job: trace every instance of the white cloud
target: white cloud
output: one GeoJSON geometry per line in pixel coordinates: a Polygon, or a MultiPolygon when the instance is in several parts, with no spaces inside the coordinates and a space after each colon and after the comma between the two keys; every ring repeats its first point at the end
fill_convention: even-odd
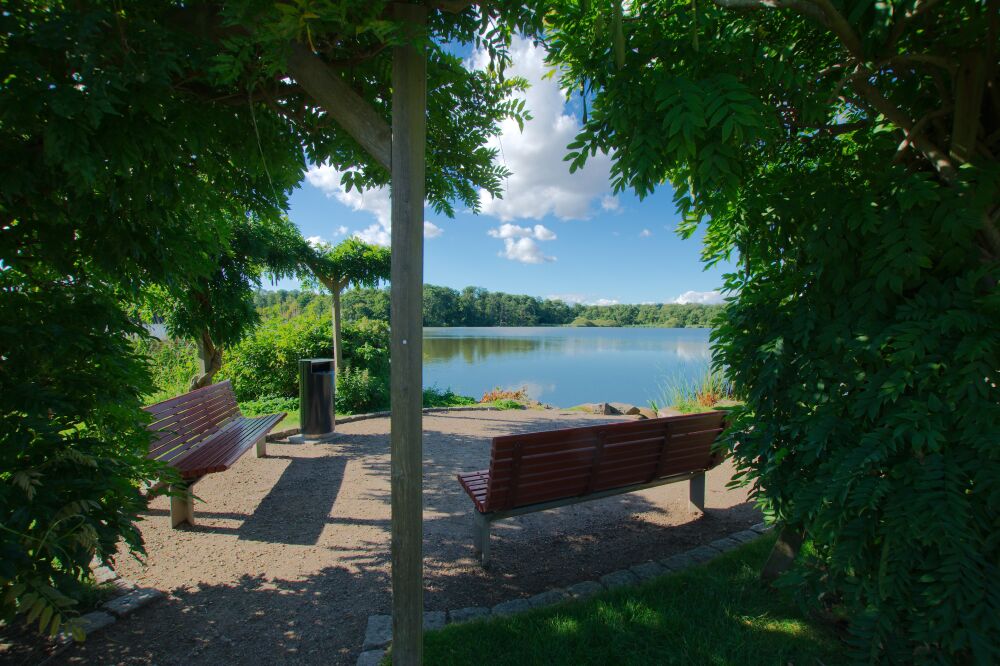
{"type": "Polygon", "coordinates": [[[490,229],[487,233],[492,237],[500,239],[527,238],[533,238],[537,240],[544,241],[554,240],[557,237],[555,233],[541,224],[537,224],[532,227],[523,227],[512,224],[506,223],[495,229],[490,229]]]}
{"type": "Polygon", "coordinates": [[[718,291],[709,291],[705,292],[691,291],[687,291],[676,298],[672,303],[681,304],[720,304],[724,302],[724,296],[718,291]]]}
{"type": "Polygon", "coordinates": [[[586,302],[587,299],[585,295],[576,293],[570,293],[568,294],[554,294],[546,297],[547,300],[561,301],[568,304],[582,303],[586,302]]]}
{"type": "Polygon", "coordinates": [[[347,192],[341,182],[344,173],[329,164],[311,165],[306,174],[307,182],[325,193],[327,197],[334,198],[355,212],[362,211],[372,214],[377,221],[353,235],[367,242],[388,247],[390,239],[391,202],[388,187],[375,188],[361,192],[356,189],[347,192]]]}
{"type": "Polygon", "coordinates": [[[640,232],[639,237],[642,238],[647,238],[653,236],[652,232],[648,229],[644,229],[640,232]]]}
{"type": "MultiPolygon", "coordinates": [[[[313,247],[317,247],[322,244],[332,244],[332,242],[319,235],[315,235],[306,238],[307,243],[313,247]]],[[[344,235],[348,232],[348,227],[341,225],[335,229],[332,235],[333,239],[344,235]]]]}
{"type": "Polygon", "coordinates": [[[556,261],[556,257],[545,255],[535,239],[530,237],[522,237],[517,239],[509,238],[504,238],[504,249],[498,255],[510,260],[528,264],[537,264],[556,261]]]}
{"type": "MultiPolygon", "coordinates": [[[[329,164],[311,166],[306,173],[307,182],[325,193],[327,197],[334,198],[355,212],[367,212],[375,217],[375,222],[353,234],[365,242],[388,247],[391,239],[391,208],[390,189],[386,187],[375,188],[361,192],[356,189],[347,192],[341,183],[343,173],[329,164]]],[[[437,238],[444,233],[443,229],[428,221],[424,221],[424,238],[437,238]]],[[[347,234],[348,230],[346,226],[339,226],[334,236],[347,234]]],[[[315,236],[320,241],[324,240],[315,236]]]]}
{"type": "MultiPolygon", "coordinates": [[[[525,77],[531,85],[524,95],[526,106],[534,118],[526,123],[523,133],[513,120],[503,122],[501,136],[493,139],[491,145],[502,149],[499,158],[514,174],[505,181],[503,199],[493,199],[484,189],[479,193],[483,212],[506,221],[518,219],[540,219],[549,214],[565,219],[582,219],[590,216],[594,199],[600,200],[602,205],[613,205],[607,195],[609,190],[610,156],[601,154],[591,157],[584,168],[570,175],[568,162],[563,161],[567,146],[580,130],[580,124],[574,115],[565,111],[565,96],[558,84],[557,77],[542,78],[550,69],[544,62],[544,49],[533,45],[529,39],[514,38],[511,50],[513,64],[508,70],[509,75],[525,77]]],[[[471,67],[485,68],[489,60],[484,51],[473,53],[471,67]]]]}
{"type": "Polygon", "coordinates": [[[557,300],[569,304],[598,305],[596,306],[611,305],[615,305],[621,302],[617,299],[611,299],[603,298],[593,299],[584,294],[574,293],[558,294],[546,296],[547,300],[557,300]]]}
{"type": "Polygon", "coordinates": [[[488,230],[487,235],[504,241],[504,249],[497,255],[510,260],[530,264],[537,264],[556,261],[556,257],[544,255],[537,241],[550,241],[556,239],[556,234],[541,224],[537,224],[532,227],[523,227],[509,223],[505,223],[494,229],[488,230]]]}
{"type": "Polygon", "coordinates": [[[617,197],[609,194],[602,197],[601,202],[601,209],[611,212],[620,210],[620,203],[617,197]]]}

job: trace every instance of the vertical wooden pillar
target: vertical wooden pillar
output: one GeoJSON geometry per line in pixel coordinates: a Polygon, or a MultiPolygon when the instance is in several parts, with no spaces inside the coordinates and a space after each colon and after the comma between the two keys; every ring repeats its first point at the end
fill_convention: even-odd
{"type": "MultiPolygon", "coordinates": [[[[422,525],[422,298],[423,268],[423,217],[425,186],[426,104],[426,54],[423,49],[408,44],[394,47],[392,77],[391,232],[391,431],[393,663],[397,666],[421,665],[423,649],[422,525]]],[[[421,5],[395,5],[396,18],[412,24],[414,34],[422,34],[427,18],[427,9],[421,5]]]]}

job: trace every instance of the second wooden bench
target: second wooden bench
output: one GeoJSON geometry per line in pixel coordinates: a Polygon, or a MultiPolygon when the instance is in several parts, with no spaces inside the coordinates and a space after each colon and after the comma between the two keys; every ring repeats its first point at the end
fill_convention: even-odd
{"type": "Polygon", "coordinates": [[[485,566],[489,556],[489,530],[492,521],[686,480],[690,482],[689,498],[692,504],[703,511],[705,494],[705,472],[720,463],[723,457],[713,450],[713,444],[725,427],[724,412],[705,413],[497,437],[492,440],[490,468],[458,475],[459,482],[475,504],[474,546],[485,566]]]}

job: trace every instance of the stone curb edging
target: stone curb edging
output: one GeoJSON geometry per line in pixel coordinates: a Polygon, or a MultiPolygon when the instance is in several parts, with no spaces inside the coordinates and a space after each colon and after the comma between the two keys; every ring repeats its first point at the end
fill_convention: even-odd
{"type": "MultiPolygon", "coordinates": [[[[553,588],[527,598],[519,598],[497,604],[492,607],[471,607],[442,611],[424,611],[424,630],[438,629],[448,624],[454,624],[487,618],[507,616],[571,599],[584,599],[604,591],[635,585],[653,578],[707,562],[722,554],[752,541],[774,528],[762,522],[709,543],[659,560],[642,563],[601,576],[599,581],[588,580],[563,588],[553,588]]],[[[392,615],[370,615],[368,620],[361,652],[357,661],[357,666],[378,666],[391,642],[392,634],[392,615]]]]}
{"type": "MultiPolygon", "coordinates": [[[[104,628],[112,625],[118,620],[158,599],[165,597],[163,592],[154,588],[140,588],[132,581],[120,577],[108,566],[102,564],[94,567],[93,572],[94,579],[98,584],[113,583],[120,593],[101,604],[100,608],[80,616],[79,620],[87,637],[104,628]]],[[[62,631],[55,638],[56,646],[51,656],[57,655],[76,641],[69,632],[62,631]]]]}
{"type": "MultiPolygon", "coordinates": [[[[471,405],[473,406],[441,407],[424,408],[421,410],[424,414],[457,411],[497,411],[497,407],[487,406],[471,405]]],[[[335,424],[353,423],[353,422],[378,418],[383,418],[391,416],[391,411],[382,411],[369,413],[350,415],[336,418],[335,424]]],[[[266,442],[276,442],[301,433],[301,428],[293,428],[272,433],[266,436],[266,442]]]]}

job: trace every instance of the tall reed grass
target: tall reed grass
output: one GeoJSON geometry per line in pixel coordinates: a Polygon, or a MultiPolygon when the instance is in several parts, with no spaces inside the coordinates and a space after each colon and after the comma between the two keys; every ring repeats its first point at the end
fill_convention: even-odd
{"type": "Polygon", "coordinates": [[[706,366],[703,370],[695,375],[690,375],[677,373],[669,376],[659,384],[660,395],[650,401],[650,405],[656,410],[670,406],[684,413],[706,411],[725,401],[739,401],[732,383],[721,370],[706,366]]]}

